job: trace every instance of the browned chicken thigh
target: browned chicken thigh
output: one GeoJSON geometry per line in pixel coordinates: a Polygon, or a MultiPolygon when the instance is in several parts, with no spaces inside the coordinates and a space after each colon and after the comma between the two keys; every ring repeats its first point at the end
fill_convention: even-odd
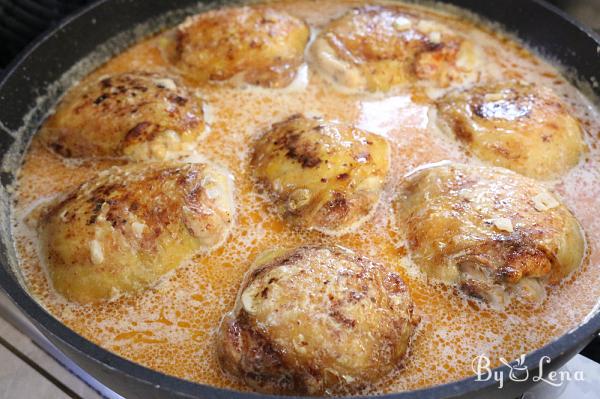
{"type": "Polygon", "coordinates": [[[264,6],[246,7],[225,8],[204,13],[191,17],[178,27],[171,57],[174,64],[181,72],[191,79],[199,83],[214,82],[222,82],[237,77],[234,83],[245,83],[268,87],[285,87],[295,78],[298,68],[304,60],[304,50],[310,35],[310,29],[306,23],[285,13],[264,6]]]}
{"type": "Polygon", "coordinates": [[[513,295],[527,302],[540,303],[545,297],[545,284],[556,284],[581,265],[585,250],[584,238],[579,223],[559,199],[538,183],[503,168],[481,167],[447,163],[418,170],[408,176],[397,197],[398,223],[405,228],[412,259],[429,277],[456,285],[466,293],[499,307],[509,302],[513,295]]]}
{"type": "Polygon", "coordinates": [[[124,157],[135,160],[160,160],[168,158],[169,152],[178,153],[194,147],[205,132],[205,127],[202,102],[195,93],[182,85],[179,79],[171,75],[145,72],[130,72],[91,78],[77,85],[67,93],[40,133],[42,142],[63,156],[68,157],[124,157]]]}
{"type": "Polygon", "coordinates": [[[390,165],[390,148],[385,138],[362,130],[350,125],[326,121],[318,118],[308,118],[301,115],[295,115],[284,121],[276,124],[257,141],[251,161],[251,167],[261,186],[271,195],[283,216],[296,225],[305,228],[318,230],[328,234],[343,234],[355,229],[371,215],[379,201],[390,165]]]}
{"type": "Polygon", "coordinates": [[[580,126],[564,103],[551,89],[515,81],[497,83],[477,86],[469,89],[451,92],[439,100],[437,105],[442,129],[448,130],[465,145],[467,149],[482,160],[493,165],[505,167],[527,176],[542,179],[554,178],[564,173],[577,164],[585,147],[580,126]]]}
{"type": "Polygon", "coordinates": [[[234,212],[232,177],[219,167],[206,164],[160,163],[136,163],[105,170],[52,205],[41,221],[39,228],[43,255],[53,284],[57,291],[70,300],[87,303],[109,299],[122,293],[134,293],[152,285],[162,276],[196,254],[209,251],[223,243],[233,222],[234,212]]]}
{"type": "Polygon", "coordinates": [[[320,33],[311,47],[311,56],[312,64],[330,79],[342,86],[349,89],[376,91],[387,91],[393,87],[423,82],[434,86],[445,87],[454,82],[460,83],[469,78],[475,77],[480,55],[473,43],[450,29],[441,21],[425,18],[392,6],[370,6],[354,9],[327,25],[320,33]]]}
{"type": "Polygon", "coordinates": [[[227,373],[261,391],[274,393],[319,395],[340,393],[348,389],[355,390],[375,381],[397,368],[407,352],[410,338],[418,320],[413,314],[413,305],[406,287],[398,275],[385,270],[383,266],[341,247],[301,247],[294,250],[276,250],[261,254],[247,274],[242,284],[233,310],[224,317],[218,334],[218,357],[222,367],[227,373]]]}

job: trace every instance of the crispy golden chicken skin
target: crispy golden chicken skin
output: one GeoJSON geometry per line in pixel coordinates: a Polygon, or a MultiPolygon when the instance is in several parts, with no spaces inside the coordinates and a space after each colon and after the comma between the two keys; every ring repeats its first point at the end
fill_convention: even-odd
{"type": "Polygon", "coordinates": [[[397,202],[398,221],[407,228],[407,240],[413,261],[430,277],[458,286],[466,293],[500,307],[515,295],[525,302],[538,304],[545,298],[545,284],[556,284],[581,264],[584,254],[584,238],[578,222],[561,201],[535,181],[502,168],[469,166],[458,164],[443,164],[418,170],[408,177],[399,194],[397,202]]]}
{"type": "Polygon", "coordinates": [[[174,65],[188,77],[200,83],[212,81],[224,81],[237,76],[244,83],[274,88],[287,86],[296,76],[297,70],[304,60],[304,50],[310,35],[310,30],[306,23],[283,12],[273,10],[267,7],[246,7],[226,8],[207,12],[189,18],[177,28],[172,59],[174,65]]]}
{"type": "Polygon", "coordinates": [[[441,22],[420,17],[394,7],[371,6],[352,10],[340,18],[333,21],[322,30],[311,47],[311,61],[321,72],[340,85],[350,89],[366,89],[372,91],[386,91],[395,86],[417,83],[423,81],[434,86],[446,87],[454,82],[461,82],[475,74],[478,62],[478,52],[473,43],[453,32],[441,22]]]}
{"type": "Polygon", "coordinates": [[[218,358],[224,371],[261,392],[320,395],[358,389],[377,380],[399,366],[408,349],[410,338],[418,320],[413,314],[413,305],[406,287],[398,274],[385,271],[383,266],[340,247],[302,247],[289,251],[275,250],[261,255],[244,279],[233,310],[224,317],[218,334],[218,358]]]}
{"type": "Polygon", "coordinates": [[[566,105],[551,89],[514,81],[477,86],[467,90],[451,92],[439,100],[437,106],[442,122],[442,129],[449,128],[458,139],[475,155],[484,161],[493,165],[505,167],[527,176],[542,179],[554,178],[564,173],[577,164],[585,147],[579,123],[570,113],[566,105]]]}
{"type": "Polygon", "coordinates": [[[390,150],[388,142],[382,137],[359,129],[349,125],[325,121],[321,119],[295,115],[284,121],[277,123],[256,142],[251,161],[251,167],[260,185],[271,195],[283,216],[298,226],[321,231],[327,234],[343,234],[356,228],[372,214],[380,198],[390,166],[390,150]]]}
{"type": "Polygon", "coordinates": [[[42,219],[39,227],[43,251],[51,279],[56,290],[70,300],[82,303],[101,301],[122,293],[134,293],[150,286],[162,276],[195,254],[208,251],[220,245],[228,235],[234,215],[232,179],[227,172],[218,167],[206,164],[162,163],[138,163],[120,167],[114,167],[103,171],[96,177],[83,184],[54,205],[42,219]]]}
{"type": "Polygon", "coordinates": [[[124,157],[136,160],[161,160],[168,156],[168,151],[181,151],[195,144],[205,131],[202,101],[193,93],[181,84],[175,76],[145,72],[130,72],[100,77],[85,81],[70,90],[58,106],[56,111],[47,121],[40,134],[43,142],[60,154],[66,157],[124,157]]]}

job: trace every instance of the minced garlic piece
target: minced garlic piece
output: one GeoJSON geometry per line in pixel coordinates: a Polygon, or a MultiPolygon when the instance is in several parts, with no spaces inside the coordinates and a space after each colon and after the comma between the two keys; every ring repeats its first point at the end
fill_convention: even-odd
{"type": "Polygon", "coordinates": [[[496,92],[492,93],[489,93],[485,94],[484,99],[487,102],[494,102],[503,100],[505,97],[504,93],[500,92],[496,92]]]}
{"type": "Polygon", "coordinates": [[[423,32],[428,33],[433,31],[439,28],[438,24],[432,21],[426,20],[420,20],[417,25],[417,29],[423,32]]]}
{"type": "Polygon", "coordinates": [[[153,80],[155,81],[154,82],[157,86],[171,90],[175,90],[177,87],[175,83],[172,79],[166,78],[158,78],[153,80]]]}
{"type": "Polygon", "coordinates": [[[294,211],[298,209],[303,207],[309,203],[311,198],[311,194],[310,190],[306,189],[295,189],[290,195],[288,201],[288,206],[289,210],[294,211]]]}
{"type": "Polygon", "coordinates": [[[241,300],[244,310],[250,314],[252,314],[256,312],[254,301],[252,297],[253,293],[251,290],[246,290],[248,291],[244,291],[241,297],[241,300]]]}
{"type": "Polygon", "coordinates": [[[164,141],[178,142],[181,140],[180,136],[176,131],[172,130],[169,129],[164,131],[161,136],[166,140],[164,141]]]}
{"type": "Polygon", "coordinates": [[[546,192],[543,192],[533,197],[534,207],[536,210],[542,212],[559,206],[559,202],[550,194],[546,192]]]}
{"type": "Polygon", "coordinates": [[[441,43],[441,33],[438,31],[434,31],[429,34],[429,39],[432,43],[437,44],[441,43]]]}
{"type": "Polygon", "coordinates": [[[62,222],[66,222],[67,220],[66,216],[68,212],[68,210],[67,209],[63,209],[59,215],[59,217],[62,222]]]}
{"type": "Polygon", "coordinates": [[[99,241],[97,240],[93,240],[89,242],[90,252],[90,257],[93,264],[98,265],[96,264],[101,264],[104,260],[104,256],[102,247],[99,241]]]}
{"type": "Polygon", "coordinates": [[[405,17],[400,17],[396,18],[394,22],[394,27],[398,30],[405,30],[409,29],[412,25],[412,21],[405,17]]]}
{"type": "Polygon", "coordinates": [[[158,142],[154,143],[153,143],[149,146],[150,150],[151,157],[159,159],[165,159],[165,158],[167,154],[167,149],[165,143],[158,142]]]}
{"type": "Polygon", "coordinates": [[[505,231],[508,232],[513,232],[514,230],[513,225],[511,220],[507,218],[494,218],[496,219],[492,219],[486,220],[487,223],[491,223],[492,224],[499,230],[505,231]]]}
{"type": "Polygon", "coordinates": [[[220,197],[223,193],[219,186],[217,181],[212,176],[208,175],[202,179],[201,184],[204,189],[207,196],[210,200],[220,197]]]}
{"type": "Polygon", "coordinates": [[[146,226],[145,224],[137,222],[133,222],[132,225],[132,230],[136,238],[141,238],[144,230],[146,226]]]}

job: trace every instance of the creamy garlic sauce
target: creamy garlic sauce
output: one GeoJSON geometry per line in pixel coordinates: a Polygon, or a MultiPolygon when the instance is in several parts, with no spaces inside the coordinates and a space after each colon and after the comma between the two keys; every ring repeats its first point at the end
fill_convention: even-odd
{"type": "MultiPolygon", "coordinates": [[[[472,375],[471,362],[474,357],[486,353],[497,366],[501,357],[512,359],[545,345],[577,325],[595,307],[600,296],[600,156],[596,143],[600,132],[600,115],[597,109],[550,65],[514,42],[488,29],[455,17],[445,19],[451,28],[464,33],[482,46],[488,59],[482,78],[521,79],[548,86],[564,97],[584,126],[589,149],[579,165],[560,179],[543,183],[559,194],[578,218],[587,234],[589,255],[584,265],[560,286],[549,288],[548,298],[538,310],[514,304],[504,311],[493,310],[478,302],[465,299],[451,288],[429,285],[409,259],[400,229],[396,227],[391,204],[394,188],[405,173],[422,164],[446,160],[481,163],[467,156],[458,143],[436,129],[431,104],[423,92],[397,88],[388,93],[340,93],[309,66],[290,89],[230,88],[224,85],[197,87],[210,112],[210,132],[197,148],[198,155],[227,167],[235,177],[237,206],[236,224],[226,245],[207,256],[201,254],[163,278],[156,286],[136,296],[123,297],[107,303],[83,306],[67,302],[52,289],[37,253],[35,226],[38,204],[77,186],[98,170],[120,162],[114,160],[67,162],[47,150],[34,137],[19,175],[14,208],[14,231],[21,267],[29,289],[45,308],[78,333],[107,349],[150,368],[197,382],[242,390],[249,389],[223,377],[215,357],[215,332],[222,316],[232,308],[241,279],[257,254],[272,247],[316,243],[339,244],[374,258],[401,274],[407,283],[422,320],[409,357],[399,370],[366,391],[379,393],[410,390],[448,382],[472,375]],[[319,233],[293,231],[275,212],[269,200],[255,191],[248,166],[252,141],[272,124],[298,112],[348,122],[389,138],[393,148],[393,165],[389,184],[374,217],[357,232],[340,237],[327,237],[319,233]]],[[[95,75],[133,70],[170,68],[163,52],[168,31],[137,44],[96,70],[95,75]]],[[[295,1],[273,4],[305,20],[315,29],[361,1],[295,1]]]]}

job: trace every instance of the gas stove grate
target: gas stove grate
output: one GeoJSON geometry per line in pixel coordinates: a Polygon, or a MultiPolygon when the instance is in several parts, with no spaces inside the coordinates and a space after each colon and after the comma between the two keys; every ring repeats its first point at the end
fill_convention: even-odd
{"type": "Polygon", "coordinates": [[[91,2],[91,0],[0,0],[0,68],[2,68],[12,60],[17,53],[40,34],[58,22],[65,16],[86,4],[91,2]]]}

